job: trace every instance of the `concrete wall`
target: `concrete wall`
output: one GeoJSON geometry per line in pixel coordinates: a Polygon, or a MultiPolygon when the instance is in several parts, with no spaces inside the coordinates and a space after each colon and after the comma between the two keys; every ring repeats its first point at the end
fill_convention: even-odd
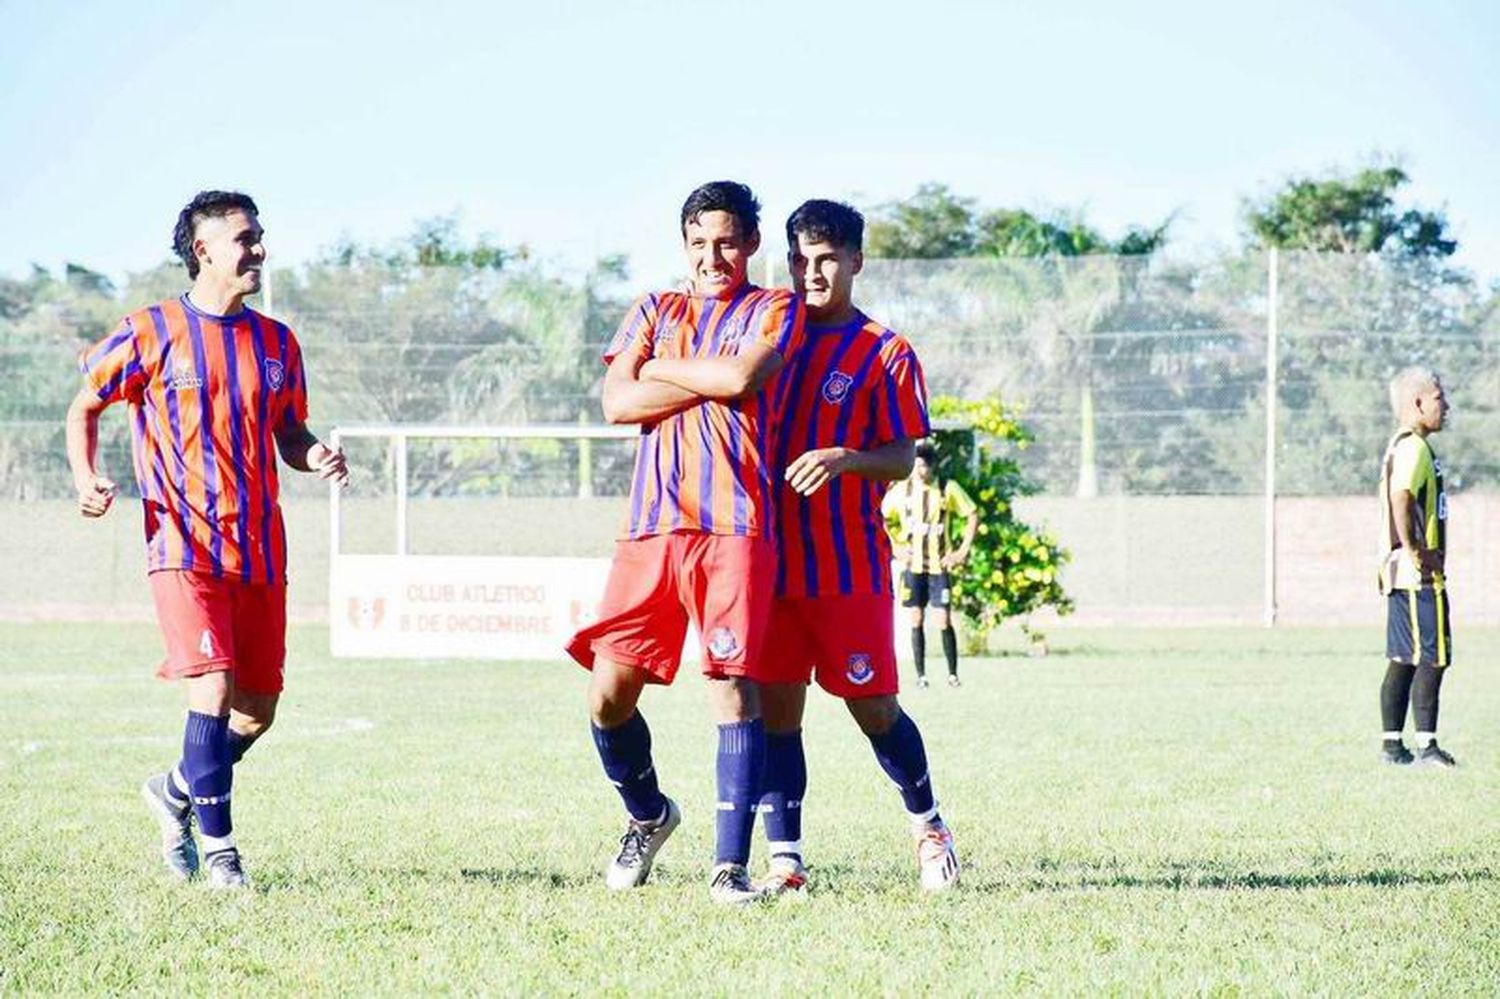
{"type": "MultiPolygon", "coordinates": [[[[1077,623],[1252,624],[1261,621],[1263,508],[1256,497],[1107,497],[1091,500],[1035,496],[1019,504],[1024,518],[1051,526],[1074,557],[1063,579],[1077,603],[1077,623]]],[[[0,618],[149,618],[138,503],[124,503],[101,521],[84,521],[66,501],[0,504],[0,618]]],[[[1372,497],[1281,499],[1277,503],[1278,619],[1287,624],[1379,623],[1383,608],[1374,584],[1379,511],[1372,497]]],[[[425,554],[607,555],[624,512],[622,499],[593,500],[416,500],[409,510],[411,550],[425,554]]],[[[1500,530],[1500,496],[1465,494],[1452,497],[1449,568],[1456,624],[1500,624],[1500,530]]],[[[298,496],[287,500],[293,616],[304,621],[327,616],[328,512],[325,499],[298,496]]],[[[368,552],[393,550],[392,502],[349,498],[345,550],[368,552]]]]}

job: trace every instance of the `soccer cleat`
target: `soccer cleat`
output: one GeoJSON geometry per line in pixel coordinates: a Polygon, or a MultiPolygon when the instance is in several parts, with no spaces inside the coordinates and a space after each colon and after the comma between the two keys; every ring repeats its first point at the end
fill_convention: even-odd
{"type": "Polygon", "coordinates": [[[1409,765],[1413,763],[1414,757],[1404,744],[1398,742],[1392,745],[1383,746],[1381,753],[1381,761],[1388,765],[1409,765]]]}
{"type": "Polygon", "coordinates": [[[927,689],[929,686],[929,680],[924,676],[918,676],[916,683],[917,689],[927,689]]]}
{"type": "Polygon", "coordinates": [[[1428,766],[1435,766],[1445,768],[1454,768],[1458,766],[1454,757],[1439,747],[1435,741],[1418,750],[1415,759],[1419,765],[1428,766]]]}
{"type": "Polygon", "coordinates": [[[752,903],[764,897],[762,892],[751,884],[745,867],[741,864],[731,863],[722,863],[715,866],[710,883],[710,897],[713,902],[728,905],[744,905],[752,903]]]}
{"type": "Polygon", "coordinates": [[[767,874],[752,886],[764,896],[769,897],[785,895],[800,895],[806,892],[808,885],[808,879],[806,869],[798,858],[784,855],[772,857],[767,874]]]}
{"type": "Polygon", "coordinates": [[[161,836],[161,856],[168,871],[178,879],[187,880],[193,877],[199,870],[199,856],[197,846],[191,831],[192,811],[190,805],[176,805],[166,795],[166,783],[170,778],[166,772],[148,778],[141,787],[141,794],[159,825],[161,836]]]}
{"type": "Polygon", "coordinates": [[[947,681],[949,686],[955,688],[961,686],[961,682],[957,674],[950,674],[947,681]]]}
{"type": "Polygon", "coordinates": [[[606,870],[606,885],[611,890],[623,890],[640,886],[647,881],[656,854],[680,823],[681,813],[677,803],[666,797],[666,814],[657,822],[642,822],[632,819],[620,841],[620,850],[606,870]]]}
{"type": "Polygon", "coordinates": [[[206,859],[209,886],[215,889],[244,889],[249,887],[249,880],[243,869],[240,855],[237,849],[231,848],[210,853],[206,859]]]}
{"type": "Polygon", "coordinates": [[[917,835],[916,849],[919,866],[921,887],[928,892],[943,891],[956,885],[959,881],[960,867],[951,832],[941,821],[923,825],[917,835]]]}

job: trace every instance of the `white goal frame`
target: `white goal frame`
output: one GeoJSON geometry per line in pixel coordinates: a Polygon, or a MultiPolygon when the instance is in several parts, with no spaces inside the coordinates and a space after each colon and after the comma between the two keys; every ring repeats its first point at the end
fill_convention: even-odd
{"type": "Polygon", "coordinates": [[[410,440],[471,439],[510,440],[630,440],[639,436],[639,427],[575,424],[481,425],[385,423],[359,423],[334,426],[327,441],[333,449],[355,439],[389,439],[394,453],[395,552],[363,556],[344,552],[341,539],[344,514],[340,488],[331,486],[329,505],[329,573],[330,651],[335,657],[464,658],[507,660],[556,659],[571,631],[591,617],[603,590],[609,566],[608,558],[522,557],[462,555],[414,555],[409,552],[407,459],[410,440]],[[451,595],[451,599],[425,597],[420,607],[412,598],[423,593],[451,595]],[[497,595],[504,595],[503,606],[496,607],[497,595]]]}

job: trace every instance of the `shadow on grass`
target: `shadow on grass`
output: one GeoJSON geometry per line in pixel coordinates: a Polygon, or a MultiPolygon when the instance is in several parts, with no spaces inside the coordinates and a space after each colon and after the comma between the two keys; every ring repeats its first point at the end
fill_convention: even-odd
{"type": "Polygon", "coordinates": [[[1363,871],[1323,871],[1289,872],[1200,870],[1183,868],[1152,874],[1140,875],[1125,872],[1086,874],[1073,878],[1024,875],[1011,880],[971,883],[970,891],[1069,891],[1083,889],[1218,890],[1312,890],[1346,887],[1417,887],[1500,880],[1500,874],[1490,868],[1438,871],[1385,868],[1363,871]]]}
{"type": "MultiPolygon", "coordinates": [[[[563,873],[555,870],[545,870],[533,867],[504,869],[494,868],[461,868],[457,874],[462,880],[473,883],[486,883],[497,887],[510,888],[535,886],[553,888],[580,888],[600,884],[600,876],[591,872],[587,875],[563,873]]],[[[437,878],[452,878],[450,872],[410,872],[437,878]]]]}

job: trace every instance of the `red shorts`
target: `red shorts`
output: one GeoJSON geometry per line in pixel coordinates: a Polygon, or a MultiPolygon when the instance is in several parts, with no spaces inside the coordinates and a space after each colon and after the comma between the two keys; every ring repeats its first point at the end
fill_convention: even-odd
{"type": "Polygon", "coordinates": [[[188,571],[164,570],[151,573],[148,578],[167,654],[156,675],[164,679],[182,679],[219,671],[230,671],[236,688],[251,693],[273,694],[282,692],[285,655],[286,593],[285,585],[247,584],[188,571]]]}
{"type": "Polygon", "coordinates": [[[808,598],[776,598],[764,650],[764,663],[755,677],[763,683],[808,683],[815,675],[817,684],[832,695],[848,700],[898,694],[899,680],[893,635],[894,601],[890,595],[855,595],[808,598]]]}
{"type": "Polygon", "coordinates": [[[649,682],[671,684],[678,669],[690,619],[703,641],[703,673],[711,677],[756,676],[773,594],[776,557],[774,546],[766,539],[696,533],[679,533],[618,542],[596,623],[579,631],[567,645],[568,654],[590,670],[597,656],[647,672],[649,682]]]}

